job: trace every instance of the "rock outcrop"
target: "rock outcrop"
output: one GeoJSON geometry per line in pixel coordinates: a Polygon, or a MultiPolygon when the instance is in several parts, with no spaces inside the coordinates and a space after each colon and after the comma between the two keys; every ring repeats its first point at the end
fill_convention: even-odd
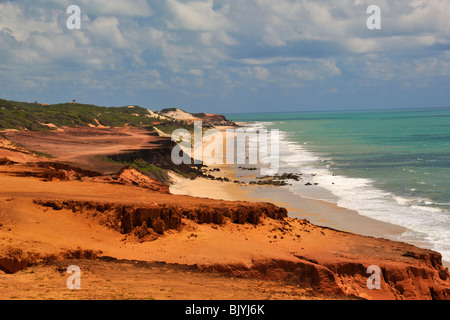
{"type": "Polygon", "coordinates": [[[237,125],[233,122],[227,119],[224,115],[216,114],[205,114],[205,117],[203,118],[202,119],[206,125],[217,126],[235,126],[237,125]]]}
{"type": "Polygon", "coordinates": [[[248,224],[258,225],[263,218],[280,219],[287,217],[287,210],[268,203],[257,203],[235,202],[217,201],[217,206],[191,205],[193,204],[179,205],[160,203],[152,205],[146,204],[139,205],[135,204],[113,203],[107,203],[83,201],[65,200],[44,200],[38,199],[33,202],[44,207],[49,207],[55,210],[69,209],[76,213],[84,212],[92,216],[97,217],[100,223],[105,225],[124,234],[133,232],[136,227],[142,228],[144,224],[158,234],[163,234],[167,230],[179,230],[182,224],[182,219],[187,219],[192,220],[200,224],[210,223],[219,225],[223,225],[227,220],[237,224],[248,224]]]}
{"type": "Polygon", "coordinates": [[[202,271],[217,271],[239,277],[281,281],[285,283],[299,285],[312,288],[316,292],[337,296],[358,297],[366,299],[419,300],[450,300],[449,272],[437,266],[432,266],[432,262],[436,257],[431,256],[421,258],[415,265],[404,262],[390,262],[382,261],[381,288],[377,290],[370,290],[367,286],[368,277],[367,268],[371,262],[362,259],[358,262],[342,261],[329,262],[309,261],[301,258],[297,261],[282,260],[276,259],[256,260],[251,267],[242,264],[232,265],[225,265],[199,266],[202,271]]]}
{"type": "Polygon", "coordinates": [[[0,270],[8,274],[14,273],[24,269],[30,266],[51,261],[63,259],[93,259],[100,256],[101,252],[90,250],[79,249],[75,250],[66,250],[57,255],[53,254],[44,254],[36,252],[30,252],[15,248],[5,248],[0,251],[0,270]]]}
{"type": "Polygon", "coordinates": [[[18,162],[15,162],[11,160],[10,160],[7,158],[0,158],[0,165],[4,165],[8,166],[9,165],[13,165],[17,163],[18,162]]]}
{"type": "MultiPolygon", "coordinates": [[[[127,166],[121,169],[118,173],[113,176],[105,176],[98,172],[87,170],[61,162],[38,162],[40,163],[29,164],[25,167],[21,166],[24,170],[19,169],[9,173],[12,175],[23,177],[33,177],[41,179],[43,181],[52,181],[56,180],[61,181],[88,181],[135,186],[157,192],[168,194],[170,193],[169,186],[155,179],[153,179],[143,174],[137,170],[127,166]]],[[[6,159],[0,159],[0,165],[13,165],[15,163],[6,159]]]]}
{"type": "Polygon", "coordinates": [[[141,173],[137,170],[130,167],[125,167],[118,172],[118,177],[114,180],[118,183],[128,185],[134,185],[143,188],[162,193],[169,194],[170,192],[169,186],[155,179],[153,179],[141,173]]]}

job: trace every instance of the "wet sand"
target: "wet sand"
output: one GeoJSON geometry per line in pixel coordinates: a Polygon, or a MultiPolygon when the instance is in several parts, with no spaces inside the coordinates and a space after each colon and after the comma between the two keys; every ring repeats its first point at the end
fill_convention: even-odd
{"type": "MultiPolygon", "coordinates": [[[[306,219],[316,225],[341,231],[354,233],[359,235],[368,236],[402,242],[401,237],[408,229],[402,226],[397,225],[377,220],[361,215],[356,211],[340,207],[335,203],[303,197],[293,193],[284,187],[276,186],[267,186],[249,185],[243,186],[230,182],[215,181],[201,178],[194,181],[174,178],[175,183],[170,189],[172,194],[185,195],[215,199],[270,202],[289,210],[289,217],[302,219],[306,219]]],[[[219,168],[220,172],[207,172],[215,177],[227,177],[232,181],[236,180],[247,182],[256,178],[254,171],[244,171],[236,165],[221,164],[217,165],[211,164],[209,168],[219,168]]],[[[429,243],[410,239],[407,243],[432,250],[433,246],[429,243]]],[[[450,262],[442,261],[446,267],[450,267],[450,262]]],[[[224,133],[228,127],[217,128],[224,133]]],[[[206,158],[207,162],[211,163],[213,160],[206,158]]],[[[203,144],[204,151],[207,144],[203,144]]]]}
{"type": "MultiPolygon", "coordinates": [[[[194,181],[179,178],[176,182],[170,189],[173,194],[194,196],[215,199],[270,202],[289,210],[289,217],[309,220],[313,224],[338,230],[369,236],[390,239],[395,239],[408,229],[406,228],[368,218],[360,215],[355,211],[339,207],[335,204],[323,201],[305,198],[295,195],[285,188],[274,186],[243,186],[230,182],[223,182],[200,178],[194,181]]],[[[236,177],[236,174],[231,166],[217,166],[222,169],[216,176],[228,177],[230,180],[236,177]]]]}
{"type": "MultiPolygon", "coordinates": [[[[276,186],[253,186],[248,185],[244,186],[229,182],[223,182],[201,178],[194,180],[195,181],[181,178],[175,178],[175,184],[170,187],[170,190],[173,194],[216,199],[267,202],[273,203],[288,210],[290,218],[306,219],[315,225],[360,235],[396,241],[409,229],[404,227],[369,218],[361,215],[356,211],[340,207],[333,203],[312,199],[302,197],[291,192],[287,188],[276,186]]],[[[214,167],[219,168],[221,172],[210,173],[217,177],[227,177],[232,181],[238,178],[237,168],[229,165],[219,165],[214,167]]],[[[431,249],[429,244],[425,242],[409,241],[408,243],[424,248],[431,249]]],[[[443,260],[443,265],[450,268],[450,262],[443,260]]]]}

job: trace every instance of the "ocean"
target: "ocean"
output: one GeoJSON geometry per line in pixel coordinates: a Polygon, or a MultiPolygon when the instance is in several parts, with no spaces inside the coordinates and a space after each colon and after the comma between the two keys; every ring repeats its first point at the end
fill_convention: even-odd
{"type": "Polygon", "coordinates": [[[228,119],[238,122],[247,122],[249,126],[259,129],[280,129],[280,173],[291,172],[303,174],[304,180],[290,182],[289,191],[304,197],[332,202],[342,207],[355,210],[361,215],[404,227],[408,229],[398,240],[415,244],[419,242],[426,243],[425,247],[441,253],[444,260],[450,261],[450,108],[429,109],[362,111],[253,114],[227,114],[228,119]],[[317,186],[304,186],[308,182],[317,186]]]}

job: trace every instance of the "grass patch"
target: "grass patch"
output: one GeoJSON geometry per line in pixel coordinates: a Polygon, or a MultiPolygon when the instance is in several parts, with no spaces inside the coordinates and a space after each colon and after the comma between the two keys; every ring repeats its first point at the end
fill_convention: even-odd
{"type": "Polygon", "coordinates": [[[166,183],[169,181],[168,170],[163,169],[159,167],[149,163],[142,159],[136,159],[131,162],[125,161],[116,161],[111,158],[107,156],[97,156],[97,158],[110,163],[119,164],[130,167],[135,169],[141,173],[149,177],[157,180],[161,182],[166,183]]]}
{"type": "Polygon", "coordinates": [[[114,164],[120,163],[115,161],[114,160],[107,156],[101,155],[96,155],[95,158],[96,158],[109,163],[116,163],[114,164]]]}
{"type": "Polygon", "coordinates": [[[0,99],[0,129],[23,129],[43,131],[51,131],[56,130],[44,124],[52,124],[59,128],[64,127],[71,127],[95,125],[101,125],[111,127],[123,127],[127,125],[140,128],[151,126],[157,122],[161,122],[161,120],[150,116],[148,109],[137,106],[133,108],[123,107],[104,107],[86,104],[68,103],[58,104],[45,106],[35,103],[16,102],[0,99]]]}
{"type": "Polygon", "coordinates": [[[49,159],[54,159],[55,157],[50,154],[48,154],[43,152],[28,150],[32,153],[40,157],[46,158],[49,159]]]}
{"type": "Polygon", "coordinates": [[[164,133],[168,134],[172,134],[175,130],[180,129],[184,129],[188,131],[192,134],[194,133],[194,126],[181,121],[177,122],[173,121],[175,122],[168,122],[159,124],[154,126],[156,128],[164,133]]]}
{"type": "Polygon", "coordinates": [[[192,172],[189,173],[183,172],[182,171],[175,168],[173,171],[178,174],[185,178],[189,179],[196,178],[198,175],[196,173],[192,172]]]}

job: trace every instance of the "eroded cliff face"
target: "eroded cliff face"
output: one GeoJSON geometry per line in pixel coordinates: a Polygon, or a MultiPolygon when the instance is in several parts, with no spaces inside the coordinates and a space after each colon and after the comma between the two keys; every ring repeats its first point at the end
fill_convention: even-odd
{"type": "Polygon", "coordinates": [[[58,181],[89,181],[103,183],[117,184],[135,186],[157,192],[168,194],[170,193],[169,186],[156,179],[151,178],[135,169],[128,166],[125,166],[115,174],[106,176],[101,173],[83,169],[73,165],[60,162],[38,162],[36,163],[30,163],[26,166],[16,166],[17,170],[10,170],[9,174],[20,177],[31,177],[38,178],[45,182],[58,181]]]}
{"type": "MultiPolygon", "coordinates": [[[[163,261],[192,266],[204,271],[216,271],[246,278],[267,279],[310,288],[314,291],[336,296],[354,296],[369,299],[450,299],[450,274],[441,264],[441,254],[402,243],[350,234],[312,225],[308,221],[288,218],[286,210],[271,204],[225,201],[169,195],[167,185],[142,174],[133,168],[115,164],[113,174],[108,176],[101,169],[105,162],[98,160],[95,166],[87,167],[58,162],[56,158],[46,162],[34,159],[34,164],[21,165],[6,159],[0,159],[1,170],[0,207],[0,236],[3,244],[0,248],[0,271],[13,273],[33,265],[60,259],[95,259],[102,256],[102,250],[114,248],[114,254],[123,255],[127,249],[117,248],[123,244],[122,240],[101,243],[90,240],[95,237],[109,235],[103,229],[139,245],[134,246],[137,252],[131,259],[151,261],[163,261]],[[370,290],[367,286],[367,268],[374,264],[381,268],[381,290],[370,290]],[[70,240],[64,232],[49,238],[42,236],[73,223],[84,232],[72,232],[70,240]],[[59,224],[52,225],[54,219],[62,219],[59,224]],[[78,240],[85,245],[79,249],[78,240]],[[161,252],[165,246],[169,247],[166,252],[161,252]],[[73,217],[86,216],[86,220],[73,217]],[[108,227],[96,228],[92,225],[108,227]]],[[[169,157],[173,143],[167,140],[158,140],[158,145],[143,149],[121,149],[111,157],[118,163],[132,163],[140,159],[164,169],[175,169],[184,174],[196,173],[197,168],[188,166],[175,168],[169,157]]],[[[63,140],[48,140],[49,148],[59,148],[63,140]]],[[[65,155],[78,145],[87,146],[78,142],[59,152],[65,155]]],[[[107,135],[103,142],[106,149],[115,136],[107,135]]],[[[49,134],[43,133],[33,139],[36,145],[49,134]]],[[[95,132],[96,142],[90,148],[96,149],[99,132],[95,132]]],[[[148,136],[143,134],[142,144],[146,143],[148,136]]],[[[95,159],[89,154],[89,161],[95,159]]]]}
{"type": "Polygon", "coordinates": [[[36,163],[31,163],[26,166],[22,166],[23,170],[18,170],[14,172],[11,172],[11,174],[21,177],[33,177],[42,179],[46,181],[51,181],[56,180],[65,181],[80,180],[85,177],[93,178],[102,176],[102,174],[97,172],[82,169],[78,167],[64,163],[60,162],[40,162],[36,163]]]}
{"type": "Polygon", "coordinates": [[[33,200],[36,204],[56,210],[68,209],[75,213],[86,213],[99,219],[100,223],[104,224],[109,227],[124,234],[132,233],[137,228],[145,227],[161,235],[167,230],[179,230],[182,225],[182,219],[187,219],[192,220],[199,224],[211,224],[223,225],[227,220],[232,223],[243,224],[247,223],[255,225],[258,225],[263,218],[282,219],[287,217],[287,210],[268,203],[245,203],[241,202],[224,204],[224,202],[218,202],[217,206],[189,205],[176,205],[161,203],[137,205],[131,204],[91,202],[87,201],[59,200],[40,200],[33,200]]]}
{"type": "Polygon", "coordinates": [[[32,252],[17,248],[7,247],[9,248],[4,248],[0,254],[0,270],[8,274],[12,274],[31,266],[46,263],[57,260],[66,259],[93,259],[98,257],[102,254],[100,251],[79,249],[63,251],[57,254],[44,254],[37,252],[32,252]]]}
{"type": "Polygon", "coordinates": [[[160,138],[158,145],[151,148],[132,150],[125,152],[108,155],[108,158],[114,162],[128,166],[131,164],[142,164],[143,166],[142,171],[150,177],[158,180],[163,183],[168,183],[171,181],[166,171],[171,171],[189,178],[194,178],[203,174],[199,168],[202,165],[193,165],[194,161],[190,161],[192,165],[182,163],[178,165],[174,164],[172,157],[172,149],[177,145],[169,138],[160,138]],[[146,168],[146,165],[150,165],[151,167],[146,168]]]}
{"type": "MultiPolygon", "coordinates": [[[[34,200],[37,205],[59,211],[66,208],[76,214],[81,214],[96,218],[97,222],[126,235],[132,235],[143,241],[153,241],[170,231],[183,234],[187,220],[196,225],[203,225],[218,234],[213,238],[218,243],[208,245],[219,248],[225,244],[231,246],[226,252],[243,251],[251,256],[251,262],[231,263],[217,251],[215,260],[224,262],[210,263],[195,263],[196,267],[202,271],[226,273],[236,277],[273,280],[292,285],[298,285],[310,288],[315,292],[332,296],[358,297],[366,299],[394,299],[443,300],[450,299],[450,275],[447,269],[443,267],[441,255],[436,252],[419,248],[403,243],[351,234],[313,225],[306,220],[288,218],[286,210],[268,203],[255,203],[216,201],[210,200],[207,206],[189,203],[169,204],[130,204],[60,200],[34,200]],[[380,279],[382,287],[378,290],[372,290],[367,287],[368,276],[367,267],[377,265],[381,270],[380,279]],[[234,234],[243,227],[247,229],[242,240],[226,242],[230,234],[234,234]],[[255,245],[251,239],[264,238],[268,240],[265,254],[260,254],[260,244],[255,245]],[[234,247],[240,242],[241,248],[234,247]],[[213,226],[219,226],[218,230],[213,226]]],[[[198,242],[198,250],[203,251],[204,244],[198,242]]],[[[167,239],[170,243],[171,232],[167,239]]],[[[174,256],[179,254],[173,251],[174,256]]]]}
{"type": "Polygon", "coordinates": [[[125,167],[119,171],[117,175],[117,178],[113,178],[112,181],[120,184],[137,186],[143,188],[161,193],[169,194],[170,190],[168,185],[155,179],[151,178],[135,169],[130,167],[125,167]]]}
{"type": "MultiPolygon", "coordinates": [[[[210,271],[217,271],[237,277],[276,280],[287,284],[304,286],[312,289],[316,292],[336,296],[357,297],[372,300],[450,300],[450,272],[441,265],[441,254],[430,251],[424,253],[419,249],[402,243],[398,246],[394,243],[390,243],[398,253],[401,258],[377,258],[363,253],[355,254],[350,258],[343,255],[337,257],[319,250],[302,256],[295,253],[293,259],[281,259],[271,258],[255,259],[251,265],[241,264],[223,264],[203,265],[199,266],[201,270],[210,271]],[[378,265],[381,269],[380,280],[380,288],[370,289],[367,284],[369,279],[368,266],[378,265]],[[413,259],[401,259],[409,255],[413,259]]],[[[373,239],[370,241],[377,242],[381,239],[373,239]]],[[[358,241],[366,241],[364,238],[358,241]]]]}

